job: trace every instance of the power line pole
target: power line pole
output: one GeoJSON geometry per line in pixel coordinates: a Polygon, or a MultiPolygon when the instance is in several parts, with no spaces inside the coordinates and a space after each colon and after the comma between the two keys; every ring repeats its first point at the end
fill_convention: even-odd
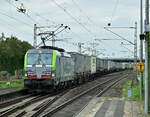
{"type": "MultiPolygon", "coordinates": [[[[140,0],[140,61],[142,64],[143,60],[143,39],[141,37],[143,34],[143,0],[140,0]]],[[[143,88],[143,72],[140,72],[140,99],[142,102],[143,88]]]]}
{"type": "Polygon", "coordinates": [[[146,4],[145,11],[145,19],[146,17],[145,24],[145,114],[148,114],[148,107],[150,106],[149,101],[150,103],[149,98],[149,94],[148,96],[149,92],[149,78],[148,80],[149,76],[149,71],[150,73],[149,68],[149,59],[148,61],[149,57],[150,54],[148,53],[149,49],[149,42],[150,44],[149,37],[149,32],[150,32],[148,28],[149,26],[149,0],[146,0],[145,6],[146,4]]]}
{"type": "Polygon", "coordinates": [[[33,45],[35,49],[37,46],[37,27],[35,23],[34,25],[34,42],[33,45]]]}
{"type": "Polygon", "coordinates": [[[80,41],[78,44],[79,50],[80,55],[82,52],[82,45],[85,43],[80,43],[80,41]]]}
{"type": "Polygon", "coordinates": [[[91,46],[92,50],[91,48],[92,52],[92,55],[96,56],[96,47],[100,44],[96,43],[92,42],[94,43],[90,43],[90,44],[92,47],[91,46]]]}
{"type": "Polygon", "coordinates": [[[137,57],[137,22],[135,22],[135,28],[134,41],[134,71],[136,71],[137,57]]]}
{"type": "Polygon", "coordinates": [[[54,48],[55,44],[55,39],[54,38],[55,34],[54,36],[54,31],[51,32],[52,38],[52,45],[54,48]]]}

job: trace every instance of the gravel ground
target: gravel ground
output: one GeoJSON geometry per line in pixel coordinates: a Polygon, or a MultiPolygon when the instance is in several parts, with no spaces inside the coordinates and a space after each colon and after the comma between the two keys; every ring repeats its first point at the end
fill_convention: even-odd
{"type": "MultiPolygon", "coordinates": [[[[87,95],[80,98],[74,102],[68,105],[64,108],[53,115],[51,116],[54,117],[60,117],[58,116],[65,117],[71,117],[76,113],[80,111],[87,103],[88,102],[93,98],[93,94],[91,95],[92,94],[87,94],[87,95]]],[[[102,82],[106,81],[106,79],[114,77],[119,77],[123,75],[125,75],[125,73],[121,72],[119,72],[114,74],[109,74],[108,76],[102,77],[94,81],[88,83],[79,87],[74,88],[76,89],[71,90],[65,95],[64,96],[64,97],[59,100],[55,106],[60,104],[66,100],[67,100],[80,93],[96,85],[102,82]]],[[[111,91],[104,94],[108,96],[113,96],[110,94],[115,94],[113,95],[118,96],[118,91],[121,97],[121,94],[119,90],[117,89],[116,88],[113,92],[111,91]]],[[[127,79],[119,82],[119,83],[114,86],[115,87],[122,86],[127,80],[128,82],[128,78],[130,78],[134,75],[133,74],[129,74],[129,76],[127,76],[127,79]]],[[[112,91],[115,88],[111,88],[112,91]]],[[[97,92],[95,91],[94,91],[95,93],[97,92]]]]}
{"type": "Polygon", "coordinates": [[[12,88],[0,88],[0,95],[7,94],[8,93],[15,92],[17,90],[23,88],[21,87],[14,87],[12,88]]]}
{"type": "Polygon", "coordinates": [[[117,72],[115,73],[110,74],[103,76],[102,76],[99,78],[98,78],[95,80],[79,86],[70,90],[71,91],[67,91],[69,92],[67,93],[58,100],[46,110],[46,111],[51,109],[57,106],[58,105],[62,104],[62,103],[71,98],[75,96],[88,89],[102,82],[107,81],[105,80],[113,77],[116,77],[124,73],[122,72],[117,72]]]}
{"type": "MultiPolygon", "coordinates": [[[[86,83],[77,87],[70,89],[68,92],[55,102],[46,110],[45,111],[49,110],[61,104],[71,98],[81,93],[82,92],[87,90],[100,83],[104,82],[109,79],[120,76],[122,74],[128,73],[124,71],[122,72],[118,72],[102,76],[93,81],[89,82],[86,83]]],[[[130,79],[134,78],[135,75],[134,74],[130,74],[127,78],[121,81],[116,85],[104,94],[103,96],[110,96],[117,97],[121,97],[122,93],[121,94],[122,90],[122,86],[130,79]]],[[[40,101],[37,103],[33,104],[29,107],[27,107],[24,109],[22,110],[27,110],[25,111],[30,112],[23,117],[31,116],[34,112],[32,110],[34,107],[43,102],[44,101],[40,101]]],[[[79,108],[80,108],[80,104],[83,103],[85,103],[85,104],[82,105],[85,105],[86,104],[84,101],[78,101],[80,102],[76,104],[76,107],[73,106],[72,110],[71,108],[68,108],[68,110],[71,109],[72,112],[75,108],[79,108]]],[[[19,113],[23,111],[21,110],[22,111],[18,111],[11,116],[9,117],[13,117],[17,115],[19,113]]],[[[90,94],[88,97],[87,95],[87,101],[90,97],[91,98],[90,94]]],[[[69,117],[73,114],[69,115],[67,116],[69,117]]],[[[65,111],[63,112],[65,116],[65,111]]],[[[84,100],[86,100],[85,98],[84,100]]],[[[81,109],[77,109],[79,110],[81,109]]],[[[74,112],[76,112],[75,110],[74,112]]]]}
{"type": "Polygon", "coordinates": [[[122,93],[123,87],[126,83],[127,82],[130,80],[133,80],[136,76],[136,75],[134,72],[132,75],[131,73],[128,77],[127,75],[127,78],[122,80],[119,82],[114,86],[102,95],[105,97],[120,97],[121,98],[122,97],[122,93]]]}

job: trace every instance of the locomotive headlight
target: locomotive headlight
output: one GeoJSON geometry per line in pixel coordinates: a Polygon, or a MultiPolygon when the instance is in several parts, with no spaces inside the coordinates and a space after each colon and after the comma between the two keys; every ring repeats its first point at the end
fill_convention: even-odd
{"type": "Polygon", "coordinates": [[[55,73],[52,73],[52,77],[55,77],[55,73]]]}

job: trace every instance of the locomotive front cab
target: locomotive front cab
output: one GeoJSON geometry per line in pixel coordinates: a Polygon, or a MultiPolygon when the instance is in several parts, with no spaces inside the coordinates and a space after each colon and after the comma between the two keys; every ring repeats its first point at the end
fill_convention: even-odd
{"type": "Polygon", "coordinates": [[[24,68],[26,73],[27,79],[24,80],[24,84],[25,88],[32,89],[41,89],[45,88],[46,89],[52,87],[53,87],[53,79],[55,76],[55,55],[53,54],[53,50],[47,49],[32,49],[27,52],[25,56],[25,68],[24,68]]]}

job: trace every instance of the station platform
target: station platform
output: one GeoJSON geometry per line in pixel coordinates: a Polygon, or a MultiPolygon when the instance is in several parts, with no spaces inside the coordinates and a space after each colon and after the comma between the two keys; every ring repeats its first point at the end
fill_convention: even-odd
{"type": "Polygon", "coordinates": [[[111,98],[105,97],[101,97],[99,98],[97,97],[93,99],[88,103],[89,104],[84,107],[82,111],[78,113],[75,117],[145,117],[142,114],[142,110],[139,103],[135,101],[127,100],[126,100],[122,98],[115,98],[109,97],[111,98]]]}

